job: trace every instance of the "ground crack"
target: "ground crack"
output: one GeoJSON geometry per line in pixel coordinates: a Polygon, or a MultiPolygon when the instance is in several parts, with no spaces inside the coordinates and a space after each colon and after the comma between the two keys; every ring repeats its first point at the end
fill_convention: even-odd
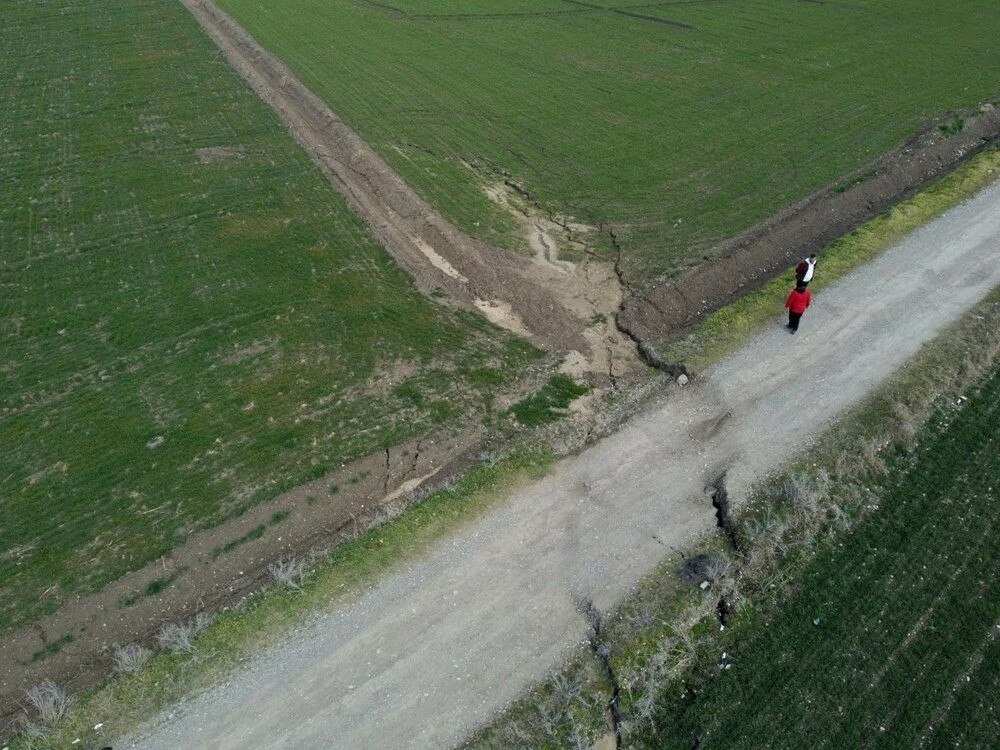
{"type": "Polygon", "coordinates": [[[732,517],[728,494],[725,484],[726,480],[726,472],[723,472],[706,490],[712,499],[712,504],[716,511],[717,526],[725,535],[736,552],[745,556],[746,550],[741,540],[735,523],[732,517]]]}
{"type": "Polygon", "coordinates": [[[731,613],[731,607],[726,596],[722,595],[719,599],[716,608],[716,612],[720,625],[725,626],[729,625],[729,620],[731,613]]]}
{"type": "Polygon", "coordinates": [[[628,326],[622,315],[626,302],[633,297],[645,301],[649,304],[653,304],[634,291],[630,283],[626,278],[621,266],[622,254],[621,244],[613,228],[601,226],[602,230],[607,232],[615,252],[615,259],[613,265],[614,272],[621,286],[628,294],[623,300],[615,317],[616,328],[635,345],[640,360],[646,365],[666,373],[675,378],[683,375],[688,378],[692,377],[683,363],[674,364],[665,362],[659,357],[651,343],[645,341],[628,326]]]}
{"type": "Polygon", "coordinates": [[[620,697],[621,689],[611,661],[612,648],[603,638],[603,623],[601,614],[589,599],[580,603],[580,609],[590,627],[589,645],[604,673],[611,691],[611,698],[608,704],[609,716],[615,739],[616,750],[621,748],[622,735],[621,731],[622,719],[620,703],[620,697]]]}
{"type": "Polygon", "coordinates": [[[388,494],[388,488],[390,477],[390,453],[389,448],[384,448],[385,456],[385,473],[383,483],[383,495],[388,494]]]}
{"type": "Polygon", "coordinates": [[[419,462],[421,448],[423,437],[417,441],[409,470],[408,469],[407,474],[411,474],[415,473],[419,462]]]}
{"type": "MultiPolygon", "coordinates": [[[[576,246],[582,253],[591,254],[591,247],[585,242],[574,237],[574,231],[567,220],[545,209],[538,198],[522,185],[516,182],[506,170],[501,171],[503,184],[532,206],[550,223],[560,227],[568,244],[576,246]]],[[[534,218],[529,212],[517,205],[513,206],[530,221],[534,218]]],[[[535,227],[544,237],[544,230],[535,222],[535,227]]]]}

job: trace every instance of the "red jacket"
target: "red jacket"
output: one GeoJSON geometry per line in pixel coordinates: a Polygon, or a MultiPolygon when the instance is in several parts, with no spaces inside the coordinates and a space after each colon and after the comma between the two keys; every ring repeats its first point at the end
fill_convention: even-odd
{"type": "Polygon", "coordinates": [[[795,313],[801,314],[807,309],[811,302],[811,292],[807,289],[801,293],[796,290],[791,292],[786,302],[785,307],[795,313]]]}

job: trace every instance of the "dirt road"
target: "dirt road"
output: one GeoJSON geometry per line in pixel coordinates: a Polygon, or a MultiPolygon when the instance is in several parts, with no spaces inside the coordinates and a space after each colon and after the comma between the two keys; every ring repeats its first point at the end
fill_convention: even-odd
{"type": "Polygon", "coordinates": [[[495,512],[438,546],[427,558],[392,576],[348,608],[320,618],[224,684],[187,703],[124,744],[129,748],[359,747],[444,747],[452,745],[555,666],[570,647],[585,638],[586,626],[573,601],[589,597],[601,610],[613,606],[667,551],[715,528],[714,511],[704,493],[705,484],[726,468],[731,499],[739,503],[751,482],[777,468],[841,411],[859,400],[927,341],[1000,282],[1000,183],[890,249],[873,263],[818,295],[795,337],[776,324],[690,386],[675,389],[654,408],[577,457],[562,461],[550,477],[517,493],[495,512]]]}

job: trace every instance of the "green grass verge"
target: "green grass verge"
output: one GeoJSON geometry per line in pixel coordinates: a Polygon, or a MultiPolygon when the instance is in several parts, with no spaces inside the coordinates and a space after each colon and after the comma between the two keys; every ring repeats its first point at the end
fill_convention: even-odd
{"type": "MultiPolygon", "coordinates": [[[[485,240],[512,246],[513,219],[487,199],[480,186],[507,173],[550,211],[572,215],[592,225],[615,226],[623,244],[625,273],[634,284],[698,263],[709,248],[863,166],[939,119],[1000,96],[999,15],[992,0],[874,0],[853,4],[756,0],[638,5],[628,0],[588,3],[559,0],[465,0],[365,2],[222,0],[218,3],[360,133],[416,190],[465,230],[485,240]]],[[[606,236],[591,238],[599,252],[612,252],[606,236]]]]}
{"type": "Polygon", "coordinates": [[[397,518],[342,545],[314,565],[300,591],[273,587],[246,600],[239,608],[218,615],[198,638],[193,656],[159,654],[139,674],[115,677],[105,686],[81,697],[66,720],[43,739],[15,738],[10,744],[11,750],[67,747],[76,737],[87,743],[111,743],[168,705],[194,691],[210,686],[241,662],[280,638],[292,626],[306,617],[344,603],[406,561],[417,559],[431,544],[478,517],[521,484],[542,478],[548,471],[555,457],[547,447],[525,446],[505,458],[475,468],[450,487],[435,492],[397,518]],[[92,727],[101,721],[105,725],[95,732],[92,727]]]}
{"type": "Polygon", "coordinates": [[[508,413],[514,416],[518,423],[524,426],[531,427],[547,424],[559,419],[573,400],[589,391],[588,387],[576,383],[566,375],[560,374],[553,377],[537,392],[521,400],[508,409],[508,413]]]}
{"type": "MultiPolygon", "coordinates": [[[[828,245],[819,252],[820,262],[815,280],[809,286],[814,291],[823,289],[869,261],[881,252],[935,217],[970,197],[1000,176],[1000,150],[990,150],[979,155],[917,195],[897,205],[882,215],[828,245]]],[[[783,310],[784,301],[795,280],[794,268],[789,270],[760,289],[724,307],[701,322],[687,335],[665,345],[662,351],[663,361],[682,363],[693,369],[701,369],[721,359],[744,344],[749,338],[769,325],[783,310]]]]}
{"type": "Polygon", "coordinates": [[[32,621],[78,593],[91,592],[169,551],[195,530],[217,524],[288,488],[316,478],[352,459],[434,429],[440,422],[478,420],[495,390],[514,384],[539,352],[486,324],[479,316],[454,311],[419,294],[263,103],[231,68],[177,0],[13,0],[4,6],[0,35],[0,79],[10,84],[0,106],[0,496],[0,633],[32,621]],[[490,367],[493,379],[472,376],[490,367]]]}

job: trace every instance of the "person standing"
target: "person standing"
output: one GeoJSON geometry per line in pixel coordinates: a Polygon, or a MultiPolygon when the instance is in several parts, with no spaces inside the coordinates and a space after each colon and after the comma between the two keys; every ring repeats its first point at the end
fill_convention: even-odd
{"type": "Polygon", "coordinates": [[[809,306],[811,302],[811,294],[805,286],[800,284],[790,293],[785,306],[788,310],[789,316],[788,322],[786,326],[793,335],[798,329],[800,320],[802,315],[809,306]]]}
{"type": "Polygon", "coordinates": [[[796,280],[797,286],[806,287],[813,278],[818,260],[817,255],[814,253],[798,264],[796,268],[796,280]]]}

